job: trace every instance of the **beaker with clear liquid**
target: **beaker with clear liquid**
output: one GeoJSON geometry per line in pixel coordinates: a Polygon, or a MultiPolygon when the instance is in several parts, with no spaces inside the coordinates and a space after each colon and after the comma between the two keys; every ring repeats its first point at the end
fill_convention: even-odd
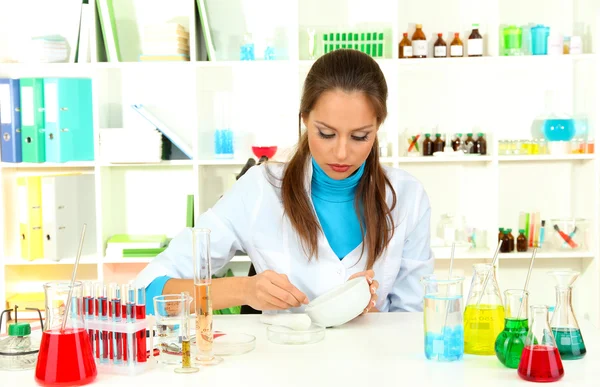
{"type": "Polygon", "coordinates": [[[503,303],[496,277],[495,268],[490,264],[476,264],[472,266],[474,270],[470,289],[464,314],[464,334],[465,338],[464,345],[466,354],[480,355],[495,355],[495,343],[497,336],[504,330],[504,320],[505,316],[503,303]]]}
{"type": "Polygon", "coordinates": [[[464,277],[439,278],[435,275],[424,276],[421,281],[425,288],[424,303],[424,348],[426,358],[430,360],[445,361],[457,361],[463,359],[464,349],[463,310],[463,285],[464,277]]]}
{"type": "Polygon", "coordinates": [[[497,336],[495,344],[495,349],[496,355],[502,364],[509,368],[517,369],[521,358],[527,336],[529,324],[528,323],[528,315],[529,311],[528,302],[529,292],[519,289],[509,289],[504,292],[505,298],[505,329],[497,336]]]}
{"type": "Polygon", "coordinates": [[[530,315],[532,319],[531,327],[528,333],[518,368],[518,375],[525,380],[535,382],[551,382],[556,381],[562,378],[564,374],[564,370],[562,362],[548,319],[548,307],[545,305],[532,305],[530,309],[530,315]]]}
{"type": "Polygon", "coordinates": [[[93,382],[97,376],[97,369],[89,337],[84,323],[83,288],[82,282],[76,281],[72,283],[44,283],[46,319],[36,366],[35,377],[36,382],[43,386],[60,386],[85,385],[93,382]]]}
{"type": "Polygon", "coordinates": [[[182,360],[182,337],[184,338],[186,333],[183,330],[182,321],[189,317],[189,309],[193,299],[189,295],[173,294],[167,295],[155,296],[153,300],[155,309],[158,347],[160,351],[159,360],[162,364],[181,364],[182,360]]]}
{"type": "Polygon", "coordinates": [[[580,272],[567,270],[568,271],[552,271],[548,273],[556,280],[556,304],[550,324],[555,338],[558,349],[563,360],[574,360],[583,358],[586,353],[586,349],[579,325],[575,316],[572,304],[572,295],[573,285],[579,276],[580,272]]]}
{"type": "Polygon", "coordinates": [[[192,229],[192,257],[193,261],[196,319],[196,337],[197,353],[195,361],[201,365],[216,365],[222,362],[222,358],[214,354],[213,343],[213,315],[211,297],[211,288],[212,276],[210,246],[210,229],[192,229]]]}

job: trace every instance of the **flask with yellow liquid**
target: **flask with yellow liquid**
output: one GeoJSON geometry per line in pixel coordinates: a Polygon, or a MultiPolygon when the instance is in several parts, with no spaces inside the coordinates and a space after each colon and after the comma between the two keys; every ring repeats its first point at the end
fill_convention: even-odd
{"type": "Polygon", "coordinates": [[[481,355],[495,355],[495,341],[498,335],[503,331],[505,315],[501,295],[496,277],[495,268],[490,264],[475,264],[473,267],[474,271],[471,286],[467,300],[464,317],[464,350],[465,354],[481,355]]]}

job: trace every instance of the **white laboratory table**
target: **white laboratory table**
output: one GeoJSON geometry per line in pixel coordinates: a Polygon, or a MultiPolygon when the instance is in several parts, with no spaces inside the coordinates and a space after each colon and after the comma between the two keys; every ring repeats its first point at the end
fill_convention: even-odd
{"type": "MultiPolygon", "coordinates": [[[[172,367],[160,367],[134,377],[100,374],[92,385],[105,386],[119,386],[123,385],[176,387],[185,386],[241,386],[245,387],[294,386],[310,387],[317,386],[440,386],[447,387],[460,386],[503,387],[533,385],[518,378],[517,370],[507,369],[493,356],[476,356],[466,355],[462,362],[442,363],[425,360],[423,349],[422,313],[372,313],[358,318],[343,326],[327,330],[324,340],[317,344],[292,346],[273,344],[267,340],[266,328],[256,315],[244,315],[214,316],[214,329],[230,333],[235,332],[253,334],[257,339],[255,350],[243,355],[228,357],[218,366],[201,368],[199,373],[185,375],[175,374],[172,367]]],[[[550,385],[563,386],[600,386],[600,331],[582,320],[582,331],[588,352],[584,359],[573,361],[564,361],[565,374],[562,380],[550,385]]],[[[0,372],[0,386],[36,386],[33,371],[13,372],[0,372]]]]}

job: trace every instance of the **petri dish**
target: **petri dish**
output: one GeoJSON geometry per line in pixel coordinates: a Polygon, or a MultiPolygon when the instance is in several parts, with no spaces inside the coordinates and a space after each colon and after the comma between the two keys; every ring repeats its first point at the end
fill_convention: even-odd
{"type": "Polygon", "coordinates": [[[325,328],[316,324],[312,324],[307,330],[294,330],[290,328],[276,325],[271,325],[267,326],[267,334],[269,341],[278,344],[295,345],[312,344],[320,342],[325,337],[325,328]]]}
{"type": "MultiPolygon", "coordinates": [[[[255,349],[256,345],[256,338],[252,335],[240,333],[232,333],[214,332],[213,341],[213,353],[217,356],[228,356],[241,355],[249,352],[255,349]]],[[[196,337],[193,335],[191,342],[193,348],[192,352],[196,352],[196,337]]]]}

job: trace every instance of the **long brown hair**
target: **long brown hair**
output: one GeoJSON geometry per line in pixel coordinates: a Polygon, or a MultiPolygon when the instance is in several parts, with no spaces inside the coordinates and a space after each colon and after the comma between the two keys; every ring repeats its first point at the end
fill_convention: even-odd
{"type": "MultiPolygon", "coordinates": [[[[363,92],[373,105],[377,118],[378,127],[387,117],[387,107],[386,103],[388,92],[386,81],[378,64],[369,56],[356,50],[339,49],[322,56],[314,63],[305,80],[300,107],[299,121],[308,115],[323,92],[334,90],[341,90],[347,92],[363,92]]],[[[360,224],[363,237],[362,255],[366,247],[368,253],[367,268],[371,269],[376,261],[384,252],[393,236],[395,225],[391,214],[396,205],[396,194],[379,161],[379,145],[376,137],[373,146],[367,158],[362,176],[356,190],[355,210],[359,219],[364,220],[360,224]],[[386,201],[386,190],[388,186],[392,194],[392,202],[390,207],[386,201]]],[[[284,212],[290,220],[299,237],[305,252],[309,258],[315,256],[318,260],[318,234],[322,231],[304,185],[307,162],[310,157],[308,135],[305,131],[300,137],[297,149],[286,167],[283,177],[281,190],[284,212]]]]}

